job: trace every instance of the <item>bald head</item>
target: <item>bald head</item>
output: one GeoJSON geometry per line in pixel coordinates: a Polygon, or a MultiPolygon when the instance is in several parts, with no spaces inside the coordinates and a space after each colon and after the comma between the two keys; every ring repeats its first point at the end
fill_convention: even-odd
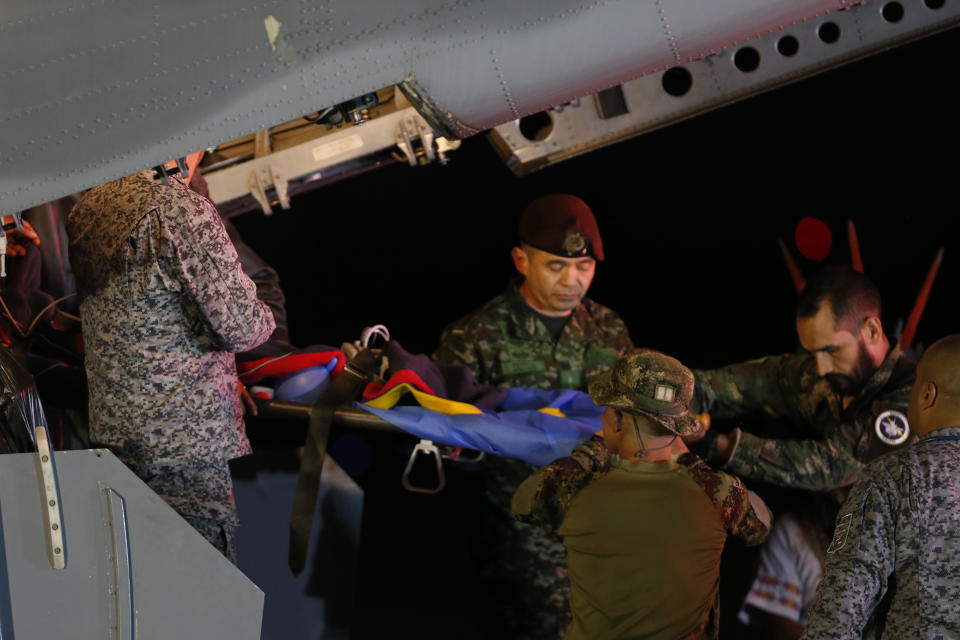
{"type": "Polygon", "coordinates": [[[929,347],[918,364],[916,381],[912,390],[908,412],[908,419],[914,431],[921,436],[932,431],[960,425],[960,334],[955,334],[941,339],[929,347]]]}

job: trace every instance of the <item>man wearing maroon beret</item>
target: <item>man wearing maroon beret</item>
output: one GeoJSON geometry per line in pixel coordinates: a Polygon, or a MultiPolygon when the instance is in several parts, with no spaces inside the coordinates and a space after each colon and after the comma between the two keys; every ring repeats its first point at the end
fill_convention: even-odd
{"type": "MultiPolygon", "coordinates": [[[[634,349],[625,324],[616,313],[586,297],[598,261],[604,258],[600,233],[590,208],[579,198],[561,193],[538,197],[520,216],[517,245],[512,250],[513,261],[522,278],[510,284],[505,292],[447,327],[433,356],[439,362],[463,365],[471,369],[481,383],[502,387],[566,388],[584,390],[593,378],[612,369],[619,356],[634,349]]],[[[491,621],[499,638],[559,638],[568,624],[567,596],[569,591],[563,542],[557,537],[511,519],[510,497],[534,468],[522,461],[490,456],[487,462],[487,496],[497,510],[483,575],[491,621]]]]}
{"type": "Polygon", "coordinates": [[[617,357],[633,348],[626,326],[616,313],[586,297],[598,261],[604,260],[602,241],[591,209],[578,197],[562,194],[552,194],[536,199],[521,215],[518,232],[518,245],[511,250],[514,263],[522,278],[510,284],[504,293],[447,327],[433,356],[436,361],[470,367],[480,382],[502,387],[567,388],[585,390],[590,379],[611,369],[617,357]]]}

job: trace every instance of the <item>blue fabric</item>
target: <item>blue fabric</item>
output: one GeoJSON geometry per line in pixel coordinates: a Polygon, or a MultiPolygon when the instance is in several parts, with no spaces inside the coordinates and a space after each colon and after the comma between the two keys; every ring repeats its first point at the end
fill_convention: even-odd
{"type": "Polygon", "coordinates": [[[330,374],[335,368],[338,362],[338,358],[332,358],[327,364],[319,365],[299,371],[283,378],[275,387],[274,398],[281,400],[313,404],[327,388],[330,382],[330,374]]]}
{"type": "Polygon", "coordinates": [[[601,428],[602,407],[597,407],[586,393],[569,390],[546,391],[526,388],[510,389],[506,397],[494,411],[486,411],[482,414],[447,415],[417,406],[397,406],[390,409],[375,409],[358,402],[353,405],[370,412],[413,435],[439,443],[468,448],[506,457],[515,458],[540,466],[570,454],[572,450],[601,428]],[[562,418],[542,413],[537,410],[546,407],[557,408],[568,417],[562,418]]]}

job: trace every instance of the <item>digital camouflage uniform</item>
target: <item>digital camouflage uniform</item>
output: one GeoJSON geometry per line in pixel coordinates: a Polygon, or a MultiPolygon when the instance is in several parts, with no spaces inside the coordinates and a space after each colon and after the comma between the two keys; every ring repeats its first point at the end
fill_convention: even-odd
{"type": "MultiPolygon", "coordinates": [[[[439,362],[462,365],[471,369],[481,383],[500,387],[565,388],[585,390],[590,379],[611,369],[619,356],[633,347],[625,324],[615,312],[586,298],[572,312],[557,341],[553,341],[549,331],[519,292],[519,282],[514,282],[500,295],[445,329],[433,358],[439,362]]],[[[490,550],[491,559],[484,568],[488,582],[494,585],[490,594],[504,638],[557,638],[566,626],[568,582],[563,544],[559,538],[512,519],[509,501],[519,485],[536,467],[518,460],[491,456],[487,460],[487,494],[493,506],[494,549],[490,550]]]]}
{"type": "Polygon", "coordinates": [[[809,617],[804,639],[859,639],[866,624],[885,593],[893,591],[885,621],[876,621],[884,639],[909,640],[960,638],[960,477],[956,474],[960,461],[960,440],[933,440],[941,436],[960,437],[960,426],[935,431],[907,449],[874,461],[862,474],[839,512],[834,538],[828,550],[824,574],[809,617]]]}
{"type": "Polygon", "coordinates": [[[227,460],[251,452],[244,430],[233,352],[248,349],[266,340],[275,326],[268,307],[257,300],[254,284],[242,273],[236,253],[212,204],[187,188],[175,177],[165,186],[150,170],[91,189],[68,214],[70,249],[80,293],[89,395],[91,441],[111,449],[163,498],[216,546],[233,558],[232,537],[237,518],[227,460]]]}
{"type": "Polygon", "coordinates": [[[849,485],[854,482],[868,461],[886,452],[907,446],[911,440],[893,447],[881,441],[875,431],[876,418],[885,411],[894,410],[906,414],[910,391],[915,377],[916,362],[903,356],[899,347],[894,347],[845,410],[840,397],[817,372],[814,357],[808,354],[775,356],[707,371],[695,370],[696,389],[691,410],[718,418],[733,418],[758,413],[788,423],[788,439],[768,439],[737,429],[731,435],[739,440],[725,469],[737,475],[782,486],[812,490],[828,490],[849,485]]]}
{"type": "Polygon", "coordinates": [[[727,534],[740,536],[750,544],[760,544],[769,532],[769,512],[762,505],[763,516],[758,516],[752,495],[738,478],[711,468],[687,453],[676,462],[654,463],[619,459],[608,451],[600,437],[595,437],[575,449],[569,457],[558,459],[523,482],[512,501],[516,517],[564,536],[571,552],[572,604],[576,616],[566,638],[608,638],[631,637],[672,638],[716,638],[718,633],[719,559],[727,534]],[[597,530],[591,508],[610,514],[622,509],[624,524],[613,516],[608,530],[597,530]],[[663,520],[662,512],[672,507],[685,516],[676,521],[663,520]],[[659,509],[649,505],[660,495],[671,503],[659,509]],[[624,523],[645,522],[635,531],[624,523]],[[628,502],[631,495],[644,496],[633,503],[628,502]],[[676,547],[690,542],[690,548],[676,547]],[[597,591],[607,590],[603,597],[597,591]]]}
{"type": "Polygon", "coordinates": [[[610,369],[619,355],[633,348],[626,326],[617,313],[586,298],[573,310],[557,341],[553,340],[548,329],[525,301],[519,291],[519,282],[515,282],[502,294],[473,312],[449,325],[442,334],[439,346],[432,356],[436,361],[466,366],[473,371],[479,382],[499,387],[528,387],[544,389],[563,388],[585,390],[590,379],[610,369]]]}

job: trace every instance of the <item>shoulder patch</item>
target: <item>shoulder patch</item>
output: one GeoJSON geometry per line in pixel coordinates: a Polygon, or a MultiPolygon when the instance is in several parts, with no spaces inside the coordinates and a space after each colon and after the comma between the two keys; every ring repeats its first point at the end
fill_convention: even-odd
{"type": "Polygon", "coordinates": [[[910,436],[910,428],[907,418],[902,412],[894,410],[887,410],[878,415],[875,421],[875,431],[880,440],[889,445],[899,445],[906,441],[910,436]]]}
{"type": "Polygon", "coordinates": [[[852,520],[852,514],[849,513],[842,516],[837,522],[833,538],[827,550],[827,554],[833,554],[843,549],[848,538],[852,520]]]}

